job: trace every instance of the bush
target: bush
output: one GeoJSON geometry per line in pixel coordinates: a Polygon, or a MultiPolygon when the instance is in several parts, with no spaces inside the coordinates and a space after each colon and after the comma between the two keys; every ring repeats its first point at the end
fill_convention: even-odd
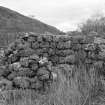
{"type": "Polygon", "coordinates": [[[94,34],[92,34],[97,36],[97,34],[101,34],[100,35],[104,33],[105,33],[105,23],[104,25],[105,21],[105,17],[100,17],[99,19],[95,18],[97,19],[91,18],[90,18],[84,23],[80,26],[80,29],[84,35],[88,35],[91,33],[89,32],[94,32],[94,34]]]}

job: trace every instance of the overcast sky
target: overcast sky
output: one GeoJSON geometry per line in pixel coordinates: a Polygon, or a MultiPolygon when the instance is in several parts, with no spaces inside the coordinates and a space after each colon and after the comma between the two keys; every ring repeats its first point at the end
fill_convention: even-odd
{"type": "Polygon", "coordinates": [[[36,19],[40,19],[39,20],[48,24],[56,27],[60,29],[60,30],[67,31],[75,30],[79,23],[80,23],[84,21],[93,14],[96,13],[102,12],[105,13],[105,0],[0,0],[0,5],[3,6],[4,6],[13,10],[15,10],[23,14],[28,16],[30,15],[34,15],[36,19]]]}

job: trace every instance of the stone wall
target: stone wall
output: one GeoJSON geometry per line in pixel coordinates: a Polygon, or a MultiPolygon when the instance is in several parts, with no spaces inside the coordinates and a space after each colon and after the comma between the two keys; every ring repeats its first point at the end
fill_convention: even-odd
{"type": "MultiPolygon", "coordinates": [[[[88,95],[90,97],[97,96],[98,93],[102,94],[104,91],[105,61],[105,41],[104,37],[82,36],[77,36],[57,35],[59,36],[51,35],[43,35],[31,34],[29,35],[25,35],[18,39],[14,42],[9,45],[1,54],[1,58],[0,77],[1,78],[0,85],[2,90],[9,89],[14,89],[19,88],[26,89],[45,90],[50,88],[50,86],[53,86],[57,87],[53,89],[56,89],[59,94],[62,90],[61,89],[65,88],[65,92],[66,91],[71,95],[70,91],[74,92],[74,95],[72,92],[72,97],[78,97],[80,101],[81,98],[85,99],[88,95]],[[67,87],[63,85],[65,85],[65,81],[67,82],[68,80],[67,87]],[[56,81],[54,86],[53,82],[56,81]]],[[[82,100],[81,102],[77,101],[78,104],[78,102],[82,104],[83,104],[82,100]]]]}

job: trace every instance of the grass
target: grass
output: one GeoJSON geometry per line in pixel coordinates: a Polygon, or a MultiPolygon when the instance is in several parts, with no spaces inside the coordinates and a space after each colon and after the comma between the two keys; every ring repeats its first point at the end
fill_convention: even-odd
{"type": "Polygon", "coordinates": [[[91,65],[90,67],[82,64],[81,64],[77,66],[74,66],[73,71],[74,72],[66,70],[66,67],[61,70],[58,65],[55,69],[54,72],[58,73],[56,74],[58,75],[56,80],[54,81],[49,90],[47,90],[47,93],[42,94],[37,92],[33,90],[12,90],[4,91],[0,93],[0,100],[2,100],[2,102],[5,102],[1,104],[0,102],[0,105],[89,105],[89,104],[92,105],[92,103],[98,103],[98,105],[101,105],[102,102],[104,102],[104,92],[103,87],[101,83],[95,73],[96,70],[94,66],[91,65]],[[61,71],[63,70],[67,71],[65,72],[61,71]],[[91,71],[88,71],[89,70],[91,71]],[[70,74],[71,73],[73,74],[70,74]],[[97,101],[98,100],[100,101],[97,101]]]}

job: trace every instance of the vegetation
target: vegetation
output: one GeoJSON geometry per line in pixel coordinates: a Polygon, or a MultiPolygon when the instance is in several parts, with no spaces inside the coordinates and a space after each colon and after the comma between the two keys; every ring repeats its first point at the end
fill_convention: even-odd
{"type": "Polygon", "coordinates": [[[89,18],[86,22],[81,25],[79,26],[81,27],[79,27],[82,33],[86,35],[90,33],[91,32],[95,32],[99,34],[100,34],[100,35],[105,33],[105,17],[104,16],[100,16],[98,17],[93,17],[89,18]]]}

